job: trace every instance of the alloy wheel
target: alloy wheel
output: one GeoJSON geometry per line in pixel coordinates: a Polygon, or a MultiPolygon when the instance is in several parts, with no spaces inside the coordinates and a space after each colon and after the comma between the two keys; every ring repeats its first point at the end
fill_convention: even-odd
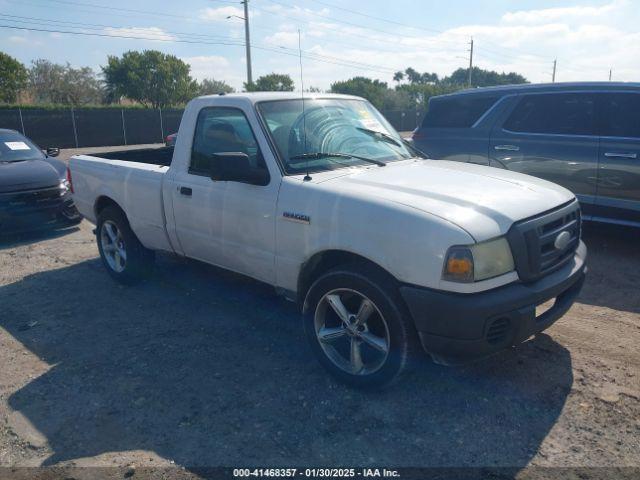
{"type": "Polygon", "coordinates": [[[120,231],[115,223],[107,219],[102,225],[100,233],[100,238],[102,250],[105,258],[110,268],[117,273],[123,272],[126,266],[127,256],[125,243],[120,231]]]}
{"type": "Polygon", "coordinates": [[[384,317],[374,303],[362,293],[349,289],[336,289],[325,294],[318,303],[314,316],[314,324],[317,339],[323,351],[335,366],[352,375],[369,375],[380,369],[385,363],[389,354],[390,344],[389,328],[384,317]]]}

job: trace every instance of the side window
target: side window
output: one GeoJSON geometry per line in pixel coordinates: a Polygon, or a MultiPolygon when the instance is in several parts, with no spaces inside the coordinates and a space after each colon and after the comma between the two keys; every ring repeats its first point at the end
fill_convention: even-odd
{"type": "Polygon", "coordinates": [[[605,116],[602,135],[616,137],[640,138],[640,93],[612,93],[606,95],[605,116]]]}
{"type": "Polygon", "coordinates": [[[266,168],[264,160],[252,130],[243,112],[239,109],[223,107],[208,107],[201,110],[198,116],[192,148],[189,173],[208,176],[212,173],[212,155],[218,153],[233,152],[246,153],[249,157],[250,165],[255,168],[266,168]]]}
{"type": "Polygon", "coordinates": [[[594,94],[572,93],[565,94],[541,94],[525,95],[505,123],[504,128],[512,132],[576,135],[595,135],[595,98],[594,94]]]}
{"type": "Polygon", "coordinates": [[[429,109],[423,121],[423,128],[468,128],[472,126],[499,100],[500,96],[481,96],[461,95],[459,96],[432,100],[429,104],[429,109]]]}

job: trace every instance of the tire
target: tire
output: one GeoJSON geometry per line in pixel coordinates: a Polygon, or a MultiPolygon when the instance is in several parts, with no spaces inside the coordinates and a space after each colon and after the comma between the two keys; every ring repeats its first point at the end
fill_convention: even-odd
{"type": "Polygon", "coordinates": [[[417,334],[393,281],[376,270],[350,266],[336,269],[324,274],[313,283],[306,296],[303,308],[303,321],[307,338],[321,365],[340,381],[354,387],[365,389],[379,389],[389,386],[406,371],[411,359],[417,354],[417,334]],[[367,318],[363,325],[359,323],[359,311],[363,312],[362,318],[367,318]],[[360,355],[354,354],[354,342],[359,345],[360,355]],[[336,295],[346,310],[341,309],[336,302],[336,295]],[[349,320],[348,324],[342,320],[346,313],[349,320]],[[363,304],[368,301],[373,304],[363,308],[363,304]],[[342,310],[342,315],[337,314],[342,310]]]}
{"type": "Polygon", "coordinates": [[[132,230],[123,212],[117,207],[107,207],[99,214],[96,231],[96,237],[101,259],[110,276],[121,284],[130,285],[137,283],[148,277],[152,270],[155,256],[153,251],[146,249],[140,242],[132,230]]]}

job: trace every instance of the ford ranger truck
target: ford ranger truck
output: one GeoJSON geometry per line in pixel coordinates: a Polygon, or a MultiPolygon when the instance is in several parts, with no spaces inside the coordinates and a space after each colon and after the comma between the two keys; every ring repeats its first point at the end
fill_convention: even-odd
{"type": "Polygon", "coordinates": [[[341,381],[363,388],[387,386],[406,369],[411,356],[420,345],[437,363],[452,364],[478,359],[522,342],[553,324],[570,309],[584,282],[586,249],[581,239],[581,213],[574,194],[550,182],[514,172],[465,163],[426,159],[411,148],[368,101],[352,96],[321,94],[303,99],[292,93],[253,93],[199,97],[188,103],[180,126],[175,147],[72,157],[69,175],[77,208],[96,227],[97,245],[106,270],[116,281],[130,285],[150,274],[156,250],[209,263],[272,284],[281,295],[300,303],[305,332],[318,361],[341,381]]]}

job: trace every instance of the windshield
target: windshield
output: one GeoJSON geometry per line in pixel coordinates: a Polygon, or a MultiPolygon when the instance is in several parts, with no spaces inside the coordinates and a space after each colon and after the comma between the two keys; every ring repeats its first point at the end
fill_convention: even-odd
{"type": "Polygon", "coordinates": [[[0,162],[6,162],[30,160],[35,160],[44,158],[44,155],[41,151],[35,144],[25,137],[17,132],[11,131],[0,131],[0,162]]]}
{"type": "Polygon", "coordinates": [[[304,99],[304,116],[302,99],[261,102],[258,108],[276,145],[287,174],[301,174],[308,170],[313,172],[373,163],[377,164],[411,158],[412,154],[404,145],[400,136],[386,120],[371,104],[362,100],[340,99],[304,99]]]}

